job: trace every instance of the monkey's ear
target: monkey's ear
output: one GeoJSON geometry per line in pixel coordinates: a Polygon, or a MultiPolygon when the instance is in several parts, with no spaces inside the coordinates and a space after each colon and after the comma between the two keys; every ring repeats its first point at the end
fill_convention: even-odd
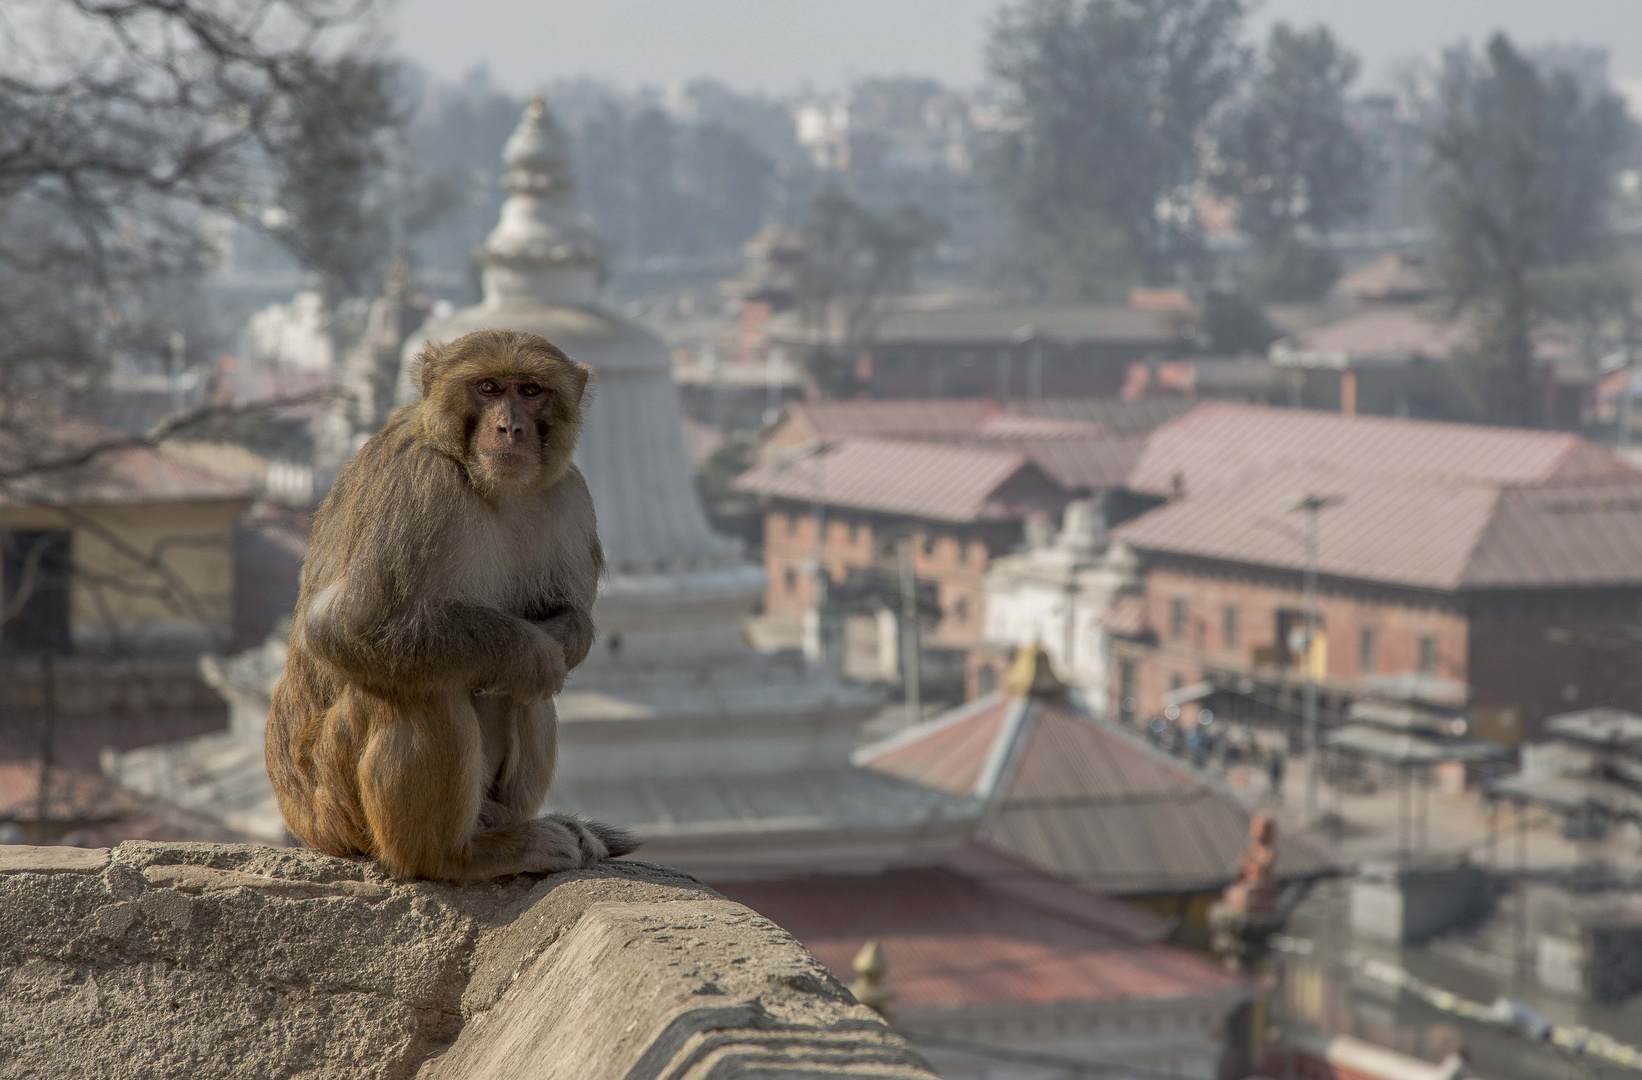
{"type": "Polygon", "coordinates": [[[428,398],[435,375],[442,359],[443,355],[437,344],[430,342],[424,349],[419,359],[419,382],[422,399],[428,398]]]}
{"type": "Polygon", "coordinates": [[[592,370],[586,363],[572,362],[571,385],[574,391],[574,404],[579,408],[592,370]]]}

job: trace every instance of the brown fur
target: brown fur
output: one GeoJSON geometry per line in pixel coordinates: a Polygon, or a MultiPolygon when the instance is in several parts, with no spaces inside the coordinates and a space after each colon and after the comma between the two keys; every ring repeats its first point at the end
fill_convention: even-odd
{"type": "Polygon", "coordinates": [[[558,871],[625,853],[637,845],[623,831],[563,814],[535,818],[553,775],[557,722],[551,698],[592,647],[591,610],[603,562],[590,494],[570,459],[579,433],[588,371],[540,336],[512,331],[480,331],[422,354],[422,401],[399,411],[345,467],[315,517],[285,672],[275,691],[265,738],[268,770],[286,823],[300,841],[335,855],[372,855],[400,875],[448,880],[475,880],[526,871],[558,871]],[[552,393],[540,402],[541,422],[525,439],[533,468],[500,480],[473,448],[479,416],[469,387],[486,378],[528,381],[552,393]]]}

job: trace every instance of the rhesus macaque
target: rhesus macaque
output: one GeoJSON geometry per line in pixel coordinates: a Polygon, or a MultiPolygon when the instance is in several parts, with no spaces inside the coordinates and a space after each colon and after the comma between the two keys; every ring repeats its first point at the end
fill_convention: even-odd
{"type": "Polygon", "coordinates": [[[422,353],[420,402],[402,409],[348,462],[315,517],[283,678],[275,689],[266,735],[267,766],[285,821],[298,840],[334,855],[372,855],[399,875],[457,881],[580,867],[634,850],[637,841],[619,829],[567,815],[535,816],[553,777],[557,719],[551,699],[594,641],[591,610],[603,561],[589,489],[571,461],[589,372],[541,336],[515,331],[479,331],[422,353]]]}

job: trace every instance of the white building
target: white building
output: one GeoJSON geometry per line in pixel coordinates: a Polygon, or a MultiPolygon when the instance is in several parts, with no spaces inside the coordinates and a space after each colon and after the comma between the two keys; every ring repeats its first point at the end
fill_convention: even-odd
{"type": "Polygon", "coordinates": [[[1119,597],[1140,592],[1136,557],[1123,544],[1108,544],[1100,510],[1088,499],[1068,504],[1060,532],[1052,537],[1040,530],[1026,552],[996,559],[984,581],[984,640],[1004,652],[1037,643],[1048,652],[1058,673],[1069,683],[1078,686],[1099,713],[1105,710],[1109,657],[1103,619],[1119,597]]]}

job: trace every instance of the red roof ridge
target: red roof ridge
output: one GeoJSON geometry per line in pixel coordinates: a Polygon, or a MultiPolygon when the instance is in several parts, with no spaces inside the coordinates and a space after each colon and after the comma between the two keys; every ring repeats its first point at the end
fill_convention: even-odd
{"type": "Polygon", "coordinates": [[[1151,944],[1162,941],[1173,928],[1174,921],[1098,892],[1086,885],[1057,878],[1016,857],[979,842],[970,842],[942,862],[942,867],[1012,901],[1132,943],[1151,944]]]}

